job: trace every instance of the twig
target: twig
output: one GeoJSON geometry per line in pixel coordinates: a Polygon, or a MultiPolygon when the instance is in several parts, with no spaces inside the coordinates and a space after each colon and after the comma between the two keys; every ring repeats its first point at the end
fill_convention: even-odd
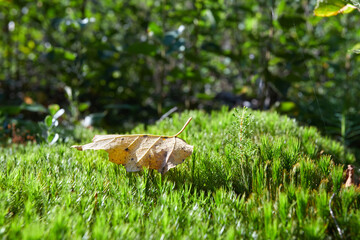
{"type": "Polygon", "coordinates": [[[176,106],[170,109],[170,110],[160,117],[160,119],[156,122],[159,122],[163,120],[169,116],[171,114],[178,110],[178,109],[176,106]]]}
{"type": "Polygon", "coordinates": [[[338,191],[337,191],[333,193],[329,201],[329,206],[330,214],[333,219],[336,226],[336,228],[338,232],[341,239],[343,239],[342,231],[340,227],[337,222],[332,209],[331,206],[332,201],[338,191]]]}

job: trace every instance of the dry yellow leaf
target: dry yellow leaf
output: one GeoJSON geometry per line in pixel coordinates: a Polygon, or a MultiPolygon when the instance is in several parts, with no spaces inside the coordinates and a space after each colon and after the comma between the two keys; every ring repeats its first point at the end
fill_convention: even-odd
{"type": "Polygon", "coordinates": [[[189,145],[182,139],[177,137],[185,128],[192,119],[190,117],[181,130],[176,135],[172,136],[148,135],[137,134],[133,135],[97,135],[93,138],[93,142],[83,145],[74,145],[73,147],[81,151],[90,149],[97,150],[106,150],[109,154],[109,160],[117,164],[122,164],[128,172],[133,172],[140,171],[144,167],[157,170],[161,173],[165,173],[170,169],[181,163],[192,154],[193,146],[189,145]]]}

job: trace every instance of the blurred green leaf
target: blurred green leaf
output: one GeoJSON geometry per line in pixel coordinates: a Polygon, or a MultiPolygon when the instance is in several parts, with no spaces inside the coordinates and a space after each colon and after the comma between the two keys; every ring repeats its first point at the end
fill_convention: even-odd
{"type": "Polygon", "coordinates": [[[355,0],[317,0],[317,3],[314,12],[315,15],[321,17],[327,17],[334,16],[340,13],[348,13],[352,11],[356,8],[352,3],[354,3],[358,5],[356,6],[360,6],[359,1],[355,0]]]}
{"type": "Polygon", "coordinates": [[[65,59],[72,61],[74,61],[76,58],[76,54],[69,51],[64,51],[64,55],[65,59]]]}
{"type": "Polygon", "coordinates": [[[79,111],[82,112],[86,110],[90,107],[90,102],[82,102],[84,103],[80,103],[78,107],[79,111]]]}
{"type": "Polygon", "coordinates": [[[22,104],[21,106],[21,110],[27,110],[25,111],[35,112],[46,113],[47,111],[47,110],[43,105],[39,104],[22,104]]]}
{"type": "Polygon", "coordinates": [[[357,54],[360,54],[360,43],[355,44],[352,48],[351,50],[350,48],[350,52],[357,54]]]}
{"type": "Polygon", "coordinates": [[[154,22],[150,22],[152,23],[149,23],[148,28],[148,33],[152,32],[155,36],[162,36],[163,33],[162,28],[155,23],[154,22]]]}
{"type": "Polygon", "coordinates": [[[59,134],[57,133],[51,133],[47,138],[47,143],[48,141],[49,145],[52,145],[56,143],[59,139],[59,134]]]}
{"type": "Polygon", "coordinates": [[[48,115],[47,115],[44,120],[45,123],[48,128],[50,128],[52,125],[53,120],[52,116],[48,115]]]}
{"type": "Polygon", "coordinates": [[[48,106],[48,109],[51,115],[51,116],[55,115],[55,114],[60,108],[61,107],[57,104],[52,104],[48,106]]]}
{"type": "Polygon", "coordinates": [[[283,101],[285,102],[281,102],[279,106],[278,105],[277,110],[284,113],[289,112],[291,112],[295,110],[296,108],[296,104],[293,102],[287,101],[283,101]]]}
{"type": "Polygon", "coordinates": [[[286,8],[286,0],[281,0],[276,9],[276,14],[279,16],[283,14],[286,8]]]}

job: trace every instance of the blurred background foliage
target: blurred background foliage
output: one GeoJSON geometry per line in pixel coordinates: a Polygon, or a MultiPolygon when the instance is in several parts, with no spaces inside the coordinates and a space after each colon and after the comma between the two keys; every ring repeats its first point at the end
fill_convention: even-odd
{"type": "Polygon", "coordinates": [[[0,4],[0,28],[2,32],[0,39],[0,119],[3,124],[1,130],[6,137],[11,135],[13,122],[21,129],[31,130],[31,123],[43,120],[54,103],[67,110],[60,120],[69,125],[81,122],[87,126],[100,124],[114,130],[124,131],[139,122],[152,123],[175,106],[179,109],[216,109],[223,105],[233,106],[242,105],[257,109],[273,109],[297,118],[304,123],[318,126],[324,133],[335,137],[347,146],[360,147],[360,122],[359,89],[360,55],[350,50],[358,48],[360,36],[360,15],[358,11],[329,18],[314,17],[315,2],[308,0],[250,0],[246,1],[226,0],[176,0],[126,0],[122,1],[98,0],[61,0],[48,1],[2,0],[0,4]]]}

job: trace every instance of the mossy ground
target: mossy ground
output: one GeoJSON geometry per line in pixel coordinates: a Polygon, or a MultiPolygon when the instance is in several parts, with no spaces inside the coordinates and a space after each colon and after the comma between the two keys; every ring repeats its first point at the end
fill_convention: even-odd
{"type": "Polygon", "coordinates": [[[66,144],[14,146],[0,150],[0,237],[12,239],[110,239],[212,239],[216,238],[235,239],[243,238],[276,239],[306,238],[311,239],[327,239],[340,237],[334,221],[330,216],[329,199],[336,192],[331,206],[344,238],[358,238],[360,234],[360,193],[353,187],[342,189],[344,164],[356,161],[339,143],[321,136],[315,128],[299,127],[294,120],[271,113],[237,110],[231,111],[223,110],[209,115],[199,111],[186,112],[172,117],[146,129],[140,125],[131,133],[142,133],[172,135],[180,129],[190,115],[194,119],[180,136],[195,147],[193,155],[180,165],[163,176],[155,171],[145,171],[138,173],[127,173],[124,168],[108,161],[106,151],[90,151],[80,152],[70,148],[71,144],[89,143],[95,132],[78,128],[74,133],[75,141],[66,144]]]}

